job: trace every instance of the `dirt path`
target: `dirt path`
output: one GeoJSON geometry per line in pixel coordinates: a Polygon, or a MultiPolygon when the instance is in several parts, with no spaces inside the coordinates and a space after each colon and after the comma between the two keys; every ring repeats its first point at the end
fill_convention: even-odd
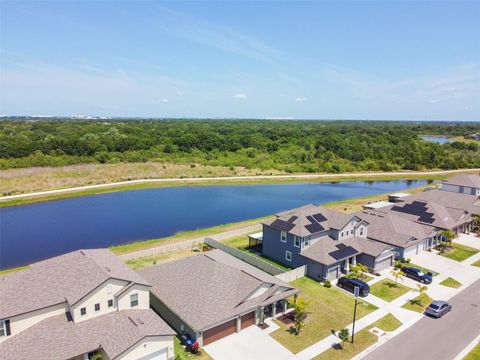
{"type": "Polygon", "coordinates": [[[0,197],[0,201],[59,194],[66,193],[77,192],[96,189],[110,188],[127,185],[160,183],[190,183],[214,181],[232,181],[255,180],[289,180],[302,179],[309,180],[335,178],[352,178],[387,177],[410,176],[441,175],[448,175],[458,173],[480,171],[480,169],[464,169],[460,170],[435,171],[421,172],[406,171],[402,172],[377,172],[355,173],[333,174],[311,174],[289,175],[270,175],[248,176],[216,177],[177,178],[143,179],[84,186],[61,189],[6,196],[0,197]]]}

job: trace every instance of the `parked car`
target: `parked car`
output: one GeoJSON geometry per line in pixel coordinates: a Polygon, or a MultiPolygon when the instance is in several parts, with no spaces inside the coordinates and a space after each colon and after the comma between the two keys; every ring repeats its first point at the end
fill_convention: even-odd
{"type": "Polygon", "coordinates": [[[413,279],[425,284],[431,284],[432,282],[432,276],[424,273],[423,271],[414,267],[403,267],[402,271],[404,272],[405,276],[406,276],[413,279]]]}
{"type": "Polygon", "coordinates": [[[452,305],[444,301],[433,301],[427,308],[425,311],[426,314],[431,316],[433,317],[440,318],[452,309],[452,305]]]}
{"type": "Polygon", "coordinates": [[[363,281],[359,279],[355,278],[354,278],[343,277],[338,280],[337,285],[337,286],[346,290],[350,292],[354,293],[354,291],[355,287],[359,287],[359,295],[363,297],[367,296],[370,292],[370,288],[368,284],[363,281]]]}

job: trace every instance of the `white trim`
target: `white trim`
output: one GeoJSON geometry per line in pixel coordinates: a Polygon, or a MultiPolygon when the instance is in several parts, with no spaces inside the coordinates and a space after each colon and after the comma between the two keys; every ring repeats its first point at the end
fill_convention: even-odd
{"type": "Polygon", "coordinates": [[[281,231],[281,235],[280,238],[281,242],[286,243],[287,237],[287,233],[285,231],[281,231]]]}
{"type": "Polygon", "coordinates": [[[292,258],[292,254],[291,251],[287,250],[286,249],[285,258],[286,260],[290,262],[291,262],[292,258]]]}
{"type": "Polygon", "coordinates": [[[294,236],[294,246],[298,248],[300,248],[301,242],[301,238],[297,236],[294,236]]]}
{"type": "Polygon", "coordinates": [[[138,307],[139,303],[138,298],[138,293],[133,293],[135,294],[130,294],[130,306],[131,308],[138,307]],[[137,303],[135,305],[131,305],[135,302],[137,303]]]}
{"type": "Polygon", "coordinates": [[[0,337],[6,337],[7,335],[6,323],[5,320],[0,320],[0,337]]]}

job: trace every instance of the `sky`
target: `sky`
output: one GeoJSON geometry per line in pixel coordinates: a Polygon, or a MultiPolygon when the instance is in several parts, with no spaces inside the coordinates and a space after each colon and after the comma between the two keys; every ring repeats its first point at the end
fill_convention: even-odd
{"type": "Polygon", "coordinates": [[[4,115],[162,117],[175,117],[412,120],[480,120],[480,1],[376,2],[227,1],[223,2],[103,1],[1,1],[0,113],[4,115]]]}

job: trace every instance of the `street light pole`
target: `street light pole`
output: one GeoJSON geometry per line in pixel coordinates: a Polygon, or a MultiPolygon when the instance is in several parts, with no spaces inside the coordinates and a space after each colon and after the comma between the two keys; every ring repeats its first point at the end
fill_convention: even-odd
{"type": "Polygon", "coordinates": [[[355,287],[354,290],[355,297],[354,312],[352,328],[352,345],[354,342],[355,327],[356,317],[357,303],[357,299],[359,295],[359,287],[355,287]]]}

